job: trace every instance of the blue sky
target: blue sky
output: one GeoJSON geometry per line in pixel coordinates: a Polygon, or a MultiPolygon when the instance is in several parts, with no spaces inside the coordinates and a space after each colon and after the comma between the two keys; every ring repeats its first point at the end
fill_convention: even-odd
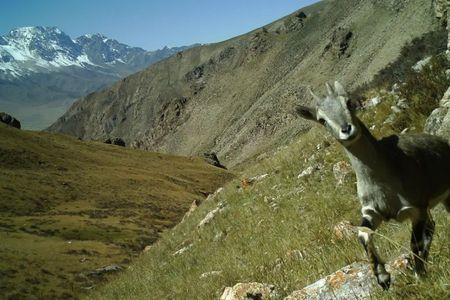
{"type": "Polygon", "coordinates": [[[41,25],[46,26],[56,26],[74,38],[87,33],[101,33],[133,46],[138,46],[150,50],[160,48],[166,45],[171,47],[196,43],[207,43],[221,41],[262,26],[305,6],[318,1],[316,0],[39,0],[0,0],[0,35],[16,27],[41,25]]]}

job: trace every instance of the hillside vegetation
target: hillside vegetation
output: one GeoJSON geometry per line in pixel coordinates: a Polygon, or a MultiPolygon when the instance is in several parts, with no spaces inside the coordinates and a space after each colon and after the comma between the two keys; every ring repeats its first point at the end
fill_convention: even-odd
{"type": "Polygon", "coordinates": [[[71,298],[90,289],[108,277],[94,270],[110,265],[124,267],[146,246],[154,242],[164,230],[178,223],[193,201],[200,201],[233,176],[228,172],[206,164],[202,159],[172,156],[135,150],[99,143],[79,141],[75,138],[61,135],[17,130],[0,123],[0,257],[0,298],[16,299],[35,298],[71,298]]]}
{"type": "MultiPolygon", "coordinates": [[[[350,223],[358,226],[360,219],[360,205],[356,195],[355,177],[339,144],[321,128],[317,125],[289,145],[266,153],[242,168],[241,178],[232,181],[212,200],[205,202],[192,216],[169,232],[165,233],[150,251],[137,259],[126,272],[103,287],[88,296],[93,299],[218,299],[225,287],[234,285],[239,282],[259,282],[272,284],[285,296],[355,261],[366,261],[365,254],[354,233],[347,237],[336,231],[336,225],[350,223]],[[215,212],[212,220],[205,225],[199,226],[210,212],[215,212]],[[269,174],[257,182],[247,179],[263,174],[269,174]]],[[[420,71],[409,72],[416,61],[405,62],[404,69],[397,82],[400,90],[390,91],[395,81],[379,81],[358,91],[362,105],[359,116],[377,137],[405,131],[421,132],[425,118],[430,109],[435,108],[449,84],[449,79],[439,80],[449,65],[441,60],[443,56],[437,55],[420,71]],[[370,105],[372,97],[379,97],[381,103],[374,106],[370,105]],[[425,95],[435,95],[425,103],[418,100],[425,95]],[[400,103],[406,104],[399,113],[392,110],[400,103]]],[[[372,295],[373,299],[448,299],[450,295],[450,216],[441,205],[432,210],[437,225],[428,265],[428,276],[421,280],[416,279],[411,269],[398,275],[388,292],[383,292],[381,288],[372,295]]],[[[391,222],[383,225],[375,237],[384,259],[391,260],[404,253],[409,253],[410,225],[391,222]]],[[[399,68],[391,66],[381,72],[399,74],[399,68]]]]}
{"type": "Polygon", "coordinates": [[[431,3],[423,0],[397,1],[347,0],[343,1],[325,0],[303,9],[254,31],[220,43],[206,45],[187,50],[158,63],[143,71],[128,77],[107,89],[87,96],[75,103],[66,114],[50,127],[50,131],[67,133],[85,139],[103,140],[109,137],[119,136],[134,147],[162,152],[190,155],[214,150],[226,165],[235,166],[266,151],[293,141],[311,126],[293,115],[295,103],[310,101],[306,88],[309,84],[316,88],[331,78],[338,78],[349,90],[371,80],[376,73],[397,59],[404,44],[437,28],[438,24],[431,3]]]}

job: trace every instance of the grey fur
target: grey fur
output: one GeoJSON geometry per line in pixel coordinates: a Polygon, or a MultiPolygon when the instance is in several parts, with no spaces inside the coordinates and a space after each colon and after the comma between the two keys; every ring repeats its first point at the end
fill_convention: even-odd
{"type": "Polygon", "coordinates": [[[425,273],[424,262],[427,258],[434,230],[434,224],[429,211],[441,201],[450,213],[450,147],[447,141],[435,136],[424,134],[394,135],[377,140],[364,125],[347,106],[348,97],[340,83],[336,82],[334,88],[327,84],[328,95],[324,98],[315,96],[316,104],[313,108],[301,107],[298,111],[301,116],[318,122],[325,125],[332,135],[343,145],[357,177],[357,189],[362,208],[362,227],[368,227],[371,231],[359,231],[359,238],[365,248],[379,283],[384,289],[388,289],[390,284],[390,275],[386,271],[373,243],[372,233],[382,222],[393,219],[398,221],[411,220],[413,227],[413,233],[411,239],[411,246],[415,257],[415,267],[416,273],[421,274],[425,273]]]}

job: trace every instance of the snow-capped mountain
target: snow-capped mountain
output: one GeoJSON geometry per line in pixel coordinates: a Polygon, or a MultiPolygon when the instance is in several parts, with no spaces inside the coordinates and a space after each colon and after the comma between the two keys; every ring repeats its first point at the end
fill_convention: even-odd
{"type": "MultiPolygon", "coordinates": [[[[47,72],[51,72],[63,67],[73,66],[84,68],[89,68],[98,67],[110,69],[112,65],[132,63],[138,56],[145,56],[151,63],[152,54],[163,50],[152,51],[148,52],[141,48],[128,46],[117,41],[100,34],[90,34],[78,37],[74,40],[56,27],[24,27],[15,29],[0,38],[0,74],[3,79],[23,76],[32,73],[47,72]]],[[[162,49],[169,54],[173,54],[185,47],[170,49],[162,49]]]]}
{"type": "Polygon", "coordinates": [[[7,111],[15,115],[27,128],[42,128],[49,124],[57,118],[54,114],[60,114],[76,99],[98,89],[106,86],[123,77],[143,69],[156,62],[193,46],[185,47],[165,48],[154,51],[147,51],[141,48],[128,46],[101,34],[89,34],[73,39],[56,27],[47,27],[37,26],[17,28],[0,37],[0,111],[7,111]],[[34,117],[28,122],[30,112],[34,117]],[[42,113],[39,112],[42,105],[45,107],[42,113]],[[54,105],[61,107],[55,112],[54,105]],[[48,111],[52,111],[51,116],[46,115],[48,111]]]}

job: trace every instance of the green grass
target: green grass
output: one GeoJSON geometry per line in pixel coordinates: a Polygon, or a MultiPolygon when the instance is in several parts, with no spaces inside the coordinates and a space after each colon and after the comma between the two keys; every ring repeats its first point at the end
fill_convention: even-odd
{"type": "Polygon", "coordinates": [[[162,232],[178,223],[193,201],[202,199],[232,177],[230,173],[207,164],[199,158],[179,157],[123,148],[94,142],[84,142],[68,136],[16,130],[0,124],[0,253],[0,298],[68,298],[77,297],[111,276],[88,276],[87,273],[97,268],[113,264],[125,266],[148,245],[156,241],[162,232]]]}

